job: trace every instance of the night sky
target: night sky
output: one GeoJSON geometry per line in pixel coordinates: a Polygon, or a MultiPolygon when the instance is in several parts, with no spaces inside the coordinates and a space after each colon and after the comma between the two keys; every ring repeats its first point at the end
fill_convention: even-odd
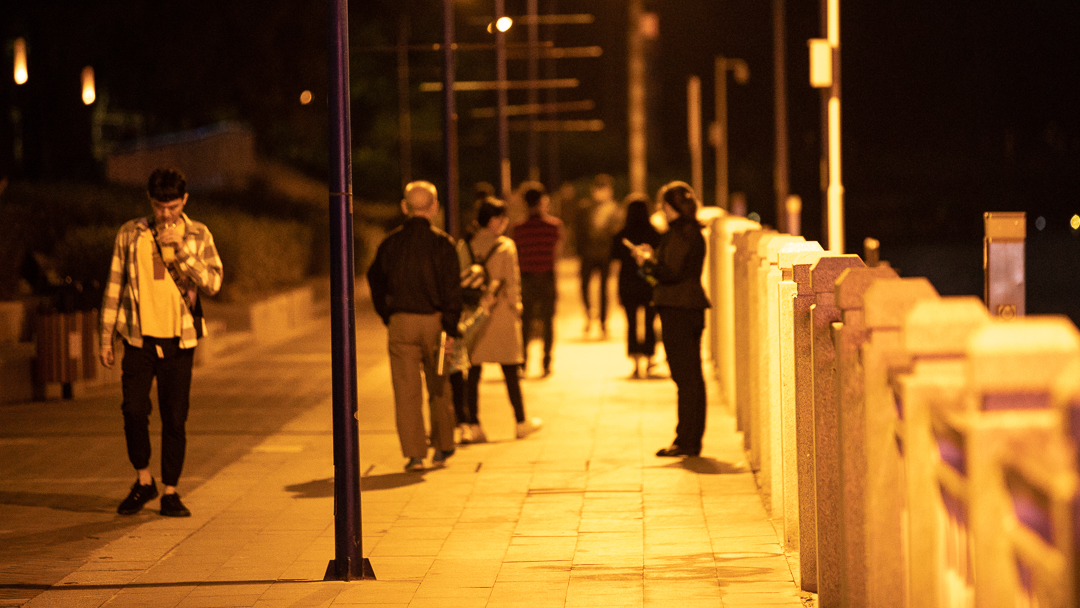
{"type": "MultiPolygon", "coordinates": [[[[982,211],[1009,210],[1043,214],[1055,227],[1079,210],[1080,140],[1080,4],[1074,0],[1035,0],[1023,3],[982,0],[843,0],[841,10],[844,175],[850,243],[867,236],[908,241],[964,239],[980,232],[982,211]]],[[[236,118],[255,126],[263,154],[293,163],[319,177],[325,166],[325,117],[315,103],[302,109],[296,101],[302,89],[325,92],[325,4],[287,0],[253,2],[116,0],[79,3],[39,0],[0,5],[0,31],[7,66],[15,35],[29,39],[31,82],[16,91],[8,74],[0,86],[0,102],[21,108],[28,138],[64,141],[64,147],[26,141],[28,158],[20,169],[6,152],[0,156],[0,173],[40,179],[94,178],[77,153],[85,143],[85,109],[56,92],[72,86],[82,65],[95,63],[100,86],[109,92],[111,109],[144,115],[144,136],[236,118]]],[[[650,184],[689,177],[684,86],[691,73],[702,77],[706,125],[712,118],[713,59],[718,53],[747,60],[752,76],[746,86],[729,81],[731,190],[746,192],[750,210],[773,223],[772,4],[763,0],[645,1],[660,17],[660,34],[650,51],[650,184]]],[[[434,0],[375,1],[350,3],[356,191],[371,198],[394,196],[397,185],[396,92],[394,54],[374,49],[395,43],[402,9],[410,13],[411,43],[441,40],[441,3],[434,0]]],[[[559,100],[595,99],[598,108],[566,118],[601,118],[607,125],[602,133],[561,135],[560,180],[581,180],[605,171],[626,185],[626,2],[575,0],[540,0],[541,12],[593,13],[594,24],[559,27],[554,33],[557,46],[601,45],[603,57],[559,62],[557,75],[579,77],[581,88],[559,93],[559,100]]],[[[804,234],[820,238],[818,160],[820,149],[819,95],[807,82],[807,38],[820,37],[818,3],[787,1],[787,46],[790,191],[804,198],[804,234]]],[[[420,81],[438,80],[438,53],[411,53],[415,172],[442,174],[438,95],[418,93],[420,81]]],[[[465,118],[470,108],[493,105],[493,95],[472,93],[459,96],[462,119],[463,190],[478,180],[497,181],[493,122],[465,118]]],[[[481,23],[493,10],[490,1],[458,0],[458,40],[489,41],[481,23]]],[[[459,56],[459,79],[491,78],[493,53],[473,52],[459,56]]],[[[523,134],[513,134],[515,181],[523,174],[523,134]]],[[[706,195],[712,192],[712,150],[705,148],[706,195]]],[[[506,0],[509,15],[524,13],[525,0],[506,0]]],[[[510,62],[510,78],[523,77],[524,62],[510,62]]],[[[523,41],[524,29],[508,38],[523,41]]],[[[12,138],[9,123],[0,138],[12,138]]]]}

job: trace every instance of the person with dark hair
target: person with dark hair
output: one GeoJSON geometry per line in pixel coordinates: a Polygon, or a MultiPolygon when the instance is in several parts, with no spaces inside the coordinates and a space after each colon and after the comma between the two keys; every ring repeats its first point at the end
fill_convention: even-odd
{"type": "Polygon", "coordinates": [[[161,472],[163,487],[160,515],[185,518],[191,514],[176,492],[186,453],[186,430],[194,353],[198,340],[207,333],[198,292],[213,295],[221,289],[223,268],[211,234],[206,225],[192,220],[183,212],[188,198],[184,174],[174,169],[157,169],[149,176],[147,191],[153,214],[127,222],[120,228],[115,241],[109,278],[102,300],[99,331],[101,364],[110,369],[115,362],[114,342],[117,337],[123,341],[122,376],[122,409],[128,456],[138,475],[135,483],[117,511],[123,515],[135,514],[159,494],[149,468],[150,455],[149,418],[152,407],[150,389],[156,377],[159,409],[162,421],[161,472]]]}
{"type": "Polygon", "coordinates": [[[706,417],[706,388],[702,369],[701,344],[705,321],[704,310],[711,307],[701,282],[706,250],[706,244],[696,217],[698,202],[692,188],[684,182],[676,181],[663,186],[656,196],[669,223],[669,229],[662,237],[656,250],[646,243],[634,247],[635,260],[654,282],[653,299],[661,320],[665,350],[672,377],[677,389],[678,419],[675,439],[671,445],[656,452],[661,457],[697,456],[701,453],[706,417]]]}
{"type": "Polygon", "coordinates": [[[627,355],[634,360],[633,378],[647,377],[654,364],[651,358],[655,355],[656,339],[654,324],[657,312],[652,302],[652,286],[640,273],[630,245],[647,244],[652,247],[658,246],[661,236],[651,223],[648,199],[643,195],[635,194],[627,197],[625,226],[611,240],[611,258],[620,262],[618,278],[618,294],[627,318],[627,355]]]}
{"type": "Polygon", "coordinates": [[[528,350],[532,326],[536,320],[541,326],[541,335],[543,342],[543,377],[550,376],[554,335],[553,327],[557,294],[556,288],[555,265],[561,254],[564,241],[563,222],[549,213],[550,199],[543,186],[535,181],[523,184],[523,197],[528,208],[528,219],[514,228],[512,237],[518,249],[521,275],[522,303],[523,360],[522,369],[527,370],[528,350]]]}
{"type": "Polygon", "coordinates": [[[434,448],[431,465],[440,468],[455,451],[453,410],[448,370],[444,362],[440,366],[439,355],[452,351],[462,307],[462,301],[454,239],[431,223],[440,210],[435,185],[425,181],[414,181],[406,185],[401,207],[408,218],[404,224],[390,233],[379,246],[367,274],[373,306],[388,329],[388,347],[395,405],[396,426],[403,455],[408,459],[404,470],[411,472],[422,471],[429,444],[422,409],[424,384],[427,388],[430,424],[430,443],[434,448]]]}
{"type": "Polygon", "coordinates": [[[606,326],[608,297],[608,279],[611,265],[610,248],[611,239],[621,223],[619,204],[613,198],[614,190],[611,175],[599,174],[594,178],[591,188],[591,197],[584,200],[578,215],[576,229],[577,251],[581,264],[580,273],[582,296],[586,315],[585,334],[587,338],[591,330],[593,317],[593,307],[591,295],[591,286],[593,277],[599,274],[599,307],[596,313],[602,335],[606,337],[606,326]]]}
{"type": "Polygon", "coordinates": [[[522,438],[538,430],[542,424],[540,418],[526,418],[518,371],[523,359],[521,320],[522,311],[520,277],[517,249],[513,240],[503,236],[509,222],[505,204],[499,199],[489,197],[478,203],[475,234],[458,242],[458,254],[460,269],[468,268],[476,259],[483,258],[488,278],[487,292],[495,296],[488,315],[474,331],[466,347],[471,365],[467,373],[466,410],[460,423],[468,424],[469,434],[463,437],[463,442],[479,443],[487,440],[478,421],[479,386],[483,363],[495,363],[501,366],[516,422],[516,438],[522,438]]]}

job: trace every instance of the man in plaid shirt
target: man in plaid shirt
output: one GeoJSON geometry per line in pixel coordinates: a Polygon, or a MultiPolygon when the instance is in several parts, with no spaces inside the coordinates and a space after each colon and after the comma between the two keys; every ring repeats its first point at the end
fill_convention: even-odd
{"type": "Polygon", "coordinates": [[[211,233],[204,224],[192,220],[182,212],[188,198],[184,174],[172,169],[158,169],[149,177],[148,190],[153,215],[129,221],[120,228],[114,246],[110,273],[101,308],[100,357],[103,365],[110,369],[115,361],[113,346],[116,336],[123,340],[122,381],[124,428],[129,458],[139,476],[126,499],[118,506],[119,514],[135,514],[159,493],[148,468],[151,451],[148,426],[151,408],[150,391],[153,380],[157,378],[159,410],[162,418],[162,450],[161,467],[164,495],[161,500],[161,515],[177,517],[191,516],[176,491],[184,460],[194,348],[206,331],[197,294],[214,295],[222,284],[222,266],[211,233]]]}

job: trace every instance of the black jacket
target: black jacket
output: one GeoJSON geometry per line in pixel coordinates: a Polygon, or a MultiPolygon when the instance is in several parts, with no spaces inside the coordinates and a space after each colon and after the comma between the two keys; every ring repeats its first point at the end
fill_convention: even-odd
{"type": "Polygon", "coordinates": [[[645,272],[656,280],[653,290],[653,304],[658,307],[669,307],[699,309],[709,308],[710,304],[701,283],[706,247],[700,224],[692,218],[680,217],[670,223],[669,230],[663,235],[654,256],[645,263],[645,272]]]}
{"type": "Polygon", "coordinates": [[[458,323],[462,308],[458,258],[452,237],[432,225],[425,217],[411,217],[401,226],[390,233],[380,245],[367,275],[373,304],[384,323],[388,323],[391,315],[400,312],[420,314],[442,313],[442,328],[452,337],[458,337],[458,323]]]}

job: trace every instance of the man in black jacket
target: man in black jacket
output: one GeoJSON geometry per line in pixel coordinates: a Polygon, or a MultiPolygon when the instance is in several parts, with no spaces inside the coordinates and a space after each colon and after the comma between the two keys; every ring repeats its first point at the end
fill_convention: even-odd
{"type": "Polygon", "coordinates": [[[436,187],[427,181],[413,181],[406,186],[401,210],[409,217],[404,224],[390,233],[380,245],[367,275],[374,307],[388,328],[389,352],[396,413],[396,423],[403,454],[408,460],[406,471],[422,471],[428,448],[422,411],[423,391],[422,369],[428,392],[431,424],[430,443],[435,449],[431,465],[441,467],[454,451],[453,431],[455,422],[448,364],[439,365],[439,356],[451,350],[452,342],[458,335],[458,323],[462,308],[458,258],[452,237],[430,223],[439,211],[436,187]]]}

